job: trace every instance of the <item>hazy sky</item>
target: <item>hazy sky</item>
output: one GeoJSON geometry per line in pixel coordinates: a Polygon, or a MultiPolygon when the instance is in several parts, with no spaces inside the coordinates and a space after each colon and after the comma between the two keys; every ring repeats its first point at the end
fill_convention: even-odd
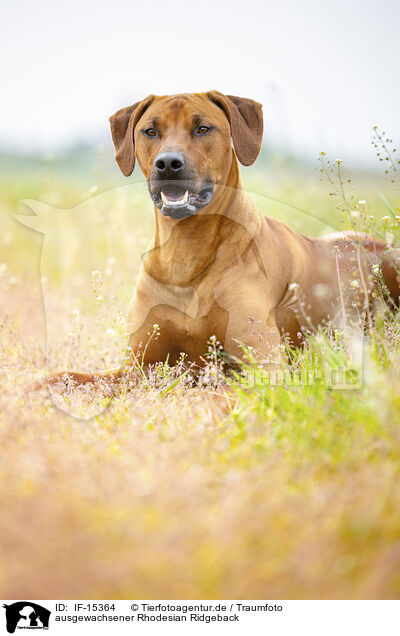
{"type": "Polygon", "coordinates": [[[400,142],[400,52],[399,37],[400,5],[397,0],[200,0],[193,2],[178,0],[107,0],[52,0],[13,0],[3,4],[0,31],[0,53],[3,65],[0,129],[0,147],[47,152],[78,141],[109,139],[108,116],[117,109],[153,93],[159,94],[217,89],[223,92],[253,98],[263,103],[265,119],[265,143],[271,140],[313,158],[321,149],[329,151],[333,158],[374,159],[370,139],[372,125],[380,125],[400,142]]]}

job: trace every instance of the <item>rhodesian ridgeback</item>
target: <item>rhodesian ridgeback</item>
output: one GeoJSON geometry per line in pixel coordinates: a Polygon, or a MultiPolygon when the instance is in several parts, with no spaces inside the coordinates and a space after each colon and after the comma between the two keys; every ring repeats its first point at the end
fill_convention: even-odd
{"type": "MultiPolygon", "coordinates": [[[[283,334],[294,345],[299,345],[304,334],[327,324],[342,326],[344,321],[359,321],[373,301],[379,267],[394,302],[398,302],[400,291],[394,264],[385,254],[385,244],[370,237],[359,238],[354,234],[338,234],[317,238],[308,238],[293,231],[282,222],[262,215],[244,189],[238,162],[246,166],[254,163],[260,151],[263,131],[262,106],[254,100],[212,92],[149,97],[115,113],[110,119],[116,161],[125,177],[131,175],[137,160],[147,181],[155,213],[155,234],[144,256],[128,318],[131,353],[120,370],[108,373],[115,376],[122,375],[136,359],[146,365],[167,360],[174,365],[183,351],[189,361],[201,364],[210,337],[214,335],[222,346],[228,361],[246,360],[249,354],[261,365],[277,362],[283,334]],[[147,342],[155,324],[159,335],[147,342]]],[[[78,383],[94,380],[95,374],[69,373],[78,383]]]]}

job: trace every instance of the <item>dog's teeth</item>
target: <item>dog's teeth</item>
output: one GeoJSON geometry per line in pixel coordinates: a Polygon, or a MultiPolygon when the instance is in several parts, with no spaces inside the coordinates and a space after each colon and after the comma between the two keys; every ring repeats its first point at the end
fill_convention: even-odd
{"type": "Polygon", "coordinates": [[[169,200],[161,190],[161,196],[163,203],[170,206],[174,206],[181,205],[185,204],[188,200],[189,195],[188,191],[185,191],[183,198],[176,200],[169,200]]]}

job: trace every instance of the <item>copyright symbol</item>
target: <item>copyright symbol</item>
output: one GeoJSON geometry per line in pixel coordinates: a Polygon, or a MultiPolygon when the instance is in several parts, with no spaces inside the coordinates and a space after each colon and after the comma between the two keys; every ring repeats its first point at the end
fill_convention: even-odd
{"type": "Polygon", "coordinates": [[[135,603],[131,605],[131,610],[133,611],[137,611],[139,608],[138,604],[135,604],[135,603]]]}

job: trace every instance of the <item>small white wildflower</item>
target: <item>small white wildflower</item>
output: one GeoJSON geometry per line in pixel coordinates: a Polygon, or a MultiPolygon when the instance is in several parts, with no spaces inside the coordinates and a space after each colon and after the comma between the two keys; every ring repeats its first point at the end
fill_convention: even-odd
{"type": "Polygon", "coordinates": [[[113,328],[109,328],[106,330],[106,334],[112,336],[116,335],[115,334],[115,330],[113,328]]]}
{"type": "Polygon", "coordinates": [[[359,205],[364,206],[366,205],[366,200],[359,200],[358,203],[359,205]]]}
{"type": "Polygon", "coordinates": [[[12,233],[13,232],[6,232],[3,238],[3,243],[6,245],[12,244],[14,237],[12,233]]]}
{"type": "Polygon", "coordinates": [[[322,298],[320,299],[327,297],[329,293],[329,289],[327,285],[322,283],[318,283],[313,286],[312,291],[313,295],[317,298],[322,298]]]}
{"type": "Polygon", "coordinates": [[[100,294],[96,297],[96,301],[100,303],[104,300],[104,296],[100,294]]]}
{"type": "Polygon", "coordinates": [[[357,210],[352,210],[350,213],[351,218],[355,219],[359,219],[360,217],[360,212],[357,210]]]}
{"type": "Polygon", "coordinates": [[[74,317],[78,317],[80,314],[80,310],[78,309],[74,309],[72,310],[72,314],[74,317]]]}
{"type": "Polygon", "coordinates": [[[102,272],[99,270],[94,270],[94,272],[93,270],[91,274],[92,276],[93,277],[100,277],[102,276],[102,272]]]}
{"type": "Polygon", "coordinates": [[[372,269],[375,274],[378,274],[380,271],[380,266],[378,264],[374,264],[373,266],[372,264],[372,269]]]}
{"type": "Polygon", "coordinates": [[[113,257],[108,258],[106,262],[108,266],[112,266],[113,265],[117,262],[117,258],[115,256],[111,256],[113,257]]]}
{"type": "Polygon", "coordinates": [[[291,291],[292,291],[296,290],[299,286],[299,284],[295,282],[292,283],[288,285],[290,286],[287,288],[291,291]]]}
{"type": "Polygon", "coordinates": [[[385,240],[387,244],[388,247],[391,247],[395,239],[395,237],[393,233],[391,232],[386,232],[385,235],[385,240]]]}
{"type": "Polygon", "coordinates": [[[351,286],[356,289],[360,287],[360,285],[359,281],[354,279],[354,280],[351,281],[351,286]]]}
{"type": "Polygon", "coordinates": [[[385,216],[381,218],[382,222],[386,222],[385,223],[390,221],[390,217],[389,216],[385,216]]]}
{"type": "Polygon", "coordinates": [[[158,324],[156,323],[154,323],[153,326],[153,335],[159,335],[160,331],[160,328],[158,324]]]}

